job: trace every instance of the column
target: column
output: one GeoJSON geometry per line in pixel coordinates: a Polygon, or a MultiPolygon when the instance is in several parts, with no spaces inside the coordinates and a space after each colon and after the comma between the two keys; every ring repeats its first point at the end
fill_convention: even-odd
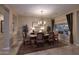
{"type": "Polygon", "coordinates": [[[3,48],[3,52],[6,53],[10,53],[11,47],[12,40],[11,42],[12,38],[12,11],[4,9],[4,20],[3,29],[4,35],[3,48]]]}
{"type": "Polygon", "coordinates": [[[73,16],[74,14],[73,19],[73,37],[74,43],[75,45],[79,45],[79,24],[78,26],[79,22],[79,13],[76,11],[74,11],[74,12],[73,16]]]}

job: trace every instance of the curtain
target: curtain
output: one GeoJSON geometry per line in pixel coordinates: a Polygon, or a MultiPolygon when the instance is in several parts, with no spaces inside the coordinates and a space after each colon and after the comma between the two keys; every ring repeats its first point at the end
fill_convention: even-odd
{"type": "Polygon", "coordinates": [[[52,32],[54,28],[55,20],[54,19],[51,20],[52,24],[52,32]]]}
{"type": "Polygon", "coordinates": [[[1,19],[1,25],[0,23],[1,27],[1,33],[3,33],[3,21],[1,19]]]}
{"type": "Polygon", "coordinates": [[[71,14],[67,14],[66,16],[69,28],[70,32],[70,43],[73,44],[73,13],[69,13],[71,14]]]}

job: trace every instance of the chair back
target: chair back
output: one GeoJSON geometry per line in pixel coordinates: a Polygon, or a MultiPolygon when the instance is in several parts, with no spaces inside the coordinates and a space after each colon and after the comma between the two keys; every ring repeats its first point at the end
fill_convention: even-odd
{"type": "Polygon", "coordinates": [[[55,32],[54,36],[55,40],[58,40],[58,32],[55,32]]]}
{"type": "Polygon", "coordinates": [[[44,34],[42,33],[37,33],[37,40],[43,40],[44,36],[44,34]]]}
{"type": "Polygon", "coordinates": [[[50,32],[49,35],[49,39],[53,39],[54,37],[54,32],[50,32]]]}

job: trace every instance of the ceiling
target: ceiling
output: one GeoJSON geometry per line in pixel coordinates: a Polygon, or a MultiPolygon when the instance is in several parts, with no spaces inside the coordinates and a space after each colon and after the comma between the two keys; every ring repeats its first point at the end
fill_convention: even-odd
{"type": "Polygon", "coordinates": [[[29,16],[33,16],[38,17],[38,16],[51,17],[52,18],[63,14],[75,9],[79,8],[79,5],[77,4],[11,4],[13,5],[9,5],[16,10],[19,15],[29,16]],[[41,14],[41,9],[43,12],[43,14],[41,14]]]}

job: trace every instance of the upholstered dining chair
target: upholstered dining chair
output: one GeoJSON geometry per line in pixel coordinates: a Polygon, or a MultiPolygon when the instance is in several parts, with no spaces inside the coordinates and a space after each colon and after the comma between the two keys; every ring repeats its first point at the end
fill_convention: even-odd
{"type": "Polygon", "coordinates": [[[56,32],[54,33],[55,43],[58,43],[59,39],[58,38],[58,32],[56,32]]]}
{"type": "Polygon", "coordinates": [[[53,45],[55,40],[54,36],[54,32],[50,32],[49,35],[48,39],[48,43],[51,45],[52,43],[53,45]]]}
{"type": "Polygon", "coordinates": [[[44,44],[44,34],[42,33],[37,33],[36,42],[37,46],[43,46],[44,44]]]}

